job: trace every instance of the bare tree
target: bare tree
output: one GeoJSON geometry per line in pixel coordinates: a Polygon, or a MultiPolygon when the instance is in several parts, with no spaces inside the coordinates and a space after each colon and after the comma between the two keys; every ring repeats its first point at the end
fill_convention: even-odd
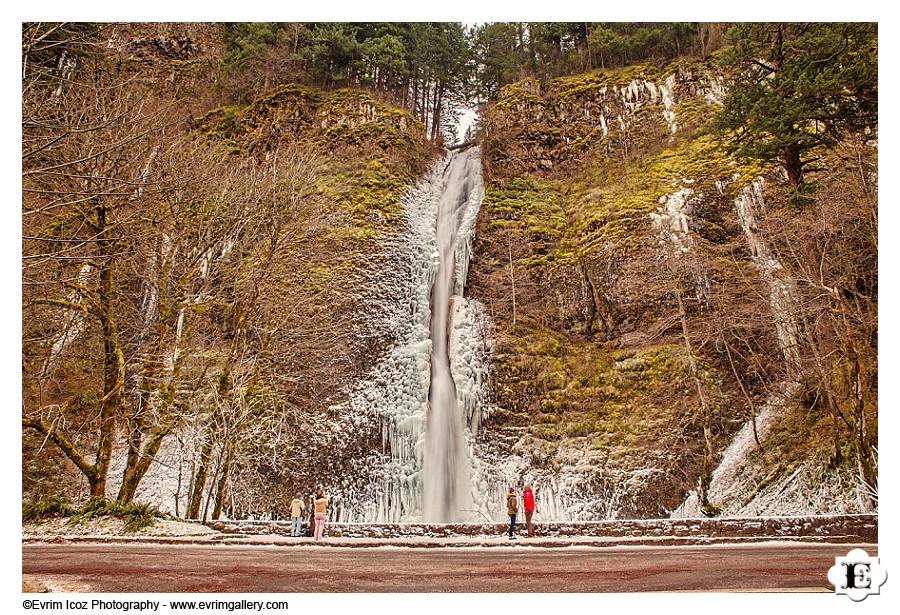
{"type": "Polygon", "coordinates": [[[58,445],[88,480],[92,495],[103,496],[116,428],[124,413],[125,358],[121,333],[121,306],[118,277],[127,255],[124,237],[139,241],[138,220],[147,180],[146,169],[154,156],[156,140],[164,133],[167,124],[142,84],[130,82],[104,61],[103,55],[81,53],[87,39],[63,26],[46,28],[25,26],[23,33],[23,291],[26,390],[31,390],[22,425],[36,430],[58,445]],[[90,462],[65,432],[66,415],[77,401],[55,385],[54,372],[81,330],[92,335],[102,348],[96,370],[101,386],[91,406],[96,414],[87,420],[97,424],[94,462],[90,462]],[[46,56],[53,49],[57,68],[49,70],[46,56]],[[70,37],[51,44],[50,34],[69,33],[70,37]]]}
{"type": "Polygon", "coordinates": [[[867,144],[848,141],[832,153],[832,163],[846,169],[840,180],[821,184],[813,196],[793,209],[777,209],[770,212],[766,221],[766,231],[775,243],[779,258],[793,273],[801,298],[802,339],[800,351],[811,410],[822,408],[832,417],[833,464],[840,464],[848,453],[857,467],[861,483],[872,505],[877,501],[877,335],[878,325],[877,292],[878,287],[877,204],[872,176],[876,152],[867,144]]]}

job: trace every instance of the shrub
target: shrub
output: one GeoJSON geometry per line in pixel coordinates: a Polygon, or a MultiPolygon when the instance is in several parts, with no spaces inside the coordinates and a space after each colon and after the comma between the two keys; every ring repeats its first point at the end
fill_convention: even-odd
{"type": "Polygon", "coordinates": [[[166,515],[154,507],[147,504],[132,502],[125,503],[113,500],[108,500],[104,498],[91,497],[85,505],[72,516],[69,522],[75,524],[100,517],[109,516],[125,520],[125,531],[132,533],[153,525],[156,518],[165,518],[166,515]]]}
{"type": "Polygon", "coordinates": [[[75,509],[67,503],[64,497],[60,495],[54,495],[50,496],[41,496],[37,501],[23,501],[22,510],[22,518],[23,522],[38,522],[49,518],[62,517],[68,517],[75,513],[75,509]]]}

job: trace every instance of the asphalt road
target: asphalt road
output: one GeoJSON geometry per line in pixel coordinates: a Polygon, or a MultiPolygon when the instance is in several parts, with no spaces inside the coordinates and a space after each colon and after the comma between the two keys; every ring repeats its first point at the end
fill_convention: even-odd
{"type": "MultiPolygon", "coordinates": [[[[391,593],[436,592],[492,593],[531,592],[781,591],[834,591],[827,580],[827,569],[856,545],[830,544],[769,543],[741,545],[582,548],[495,547],[491,548],[357,548],[317,546],[291,547],[100,544],[37,544],[22,545],[22,576],[44,580],[52,590],[72,592],[123,593],[220,593],[387,592],[391,593]]],[[[878,555],[876,545],[858,545],[872,556],[878,555]]]]}

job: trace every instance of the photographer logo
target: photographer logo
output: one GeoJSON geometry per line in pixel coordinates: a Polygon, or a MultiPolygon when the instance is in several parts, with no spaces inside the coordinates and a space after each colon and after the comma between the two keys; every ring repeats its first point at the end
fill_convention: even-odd
{"type": "Polygon", "coordinates": [[[880,564],[880,557],[870,557],[863,549],[853,549],[844,557],[835,557],[835,565],[828,570],[828,580],[835,588],[835,593],[847,595],[851,600],[859,602],[865,599],[869,594],[879,594],[881,585],[885,583],[887,576],[887,572],[880,564]]]}

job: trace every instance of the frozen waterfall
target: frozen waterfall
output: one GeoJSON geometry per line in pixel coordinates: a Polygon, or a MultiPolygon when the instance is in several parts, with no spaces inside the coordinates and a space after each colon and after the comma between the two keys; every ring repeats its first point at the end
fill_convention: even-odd
{"type": "Polygon", "coordinates": [[[432,343],[430,375],[431,379],[427,410],[424,473],[425,489],[423,507],[423,519],[428,522],[447,522],[460,521],[460,511],[469,509],[471,498],[467,493],[469,483],[465,444],[464,419],[457,402],[457,391],[451,371],[448,346],[450,317],[450,304],[455,284],[458,233],[473,191],[474,177],[477,171],[472,164],[478,161],[468,151],[453,155],[443,174],[443,189],[437,213],[436,238],[439,258],[437,272],[432,291],[430,332],[432,343]]]}
{"type": "Polygon", "coordinates": [[[472,429],[477,429],[486,370],[483,348],[472,348],[482,341],[481,322],[482,308],[462,295],[470,254],[474,223],[483,195],[478,148],[446,155],[423,181],[410,189],[403,199],[406,227],[395,258],[406,263],[404,279],[397,281],[406,295],[398,299],[407,308],[396,316],[397,342],[379,362],[372,375],[353,394],[351,403],[359,412],[375,410],[382,418],[383,447],[389,459],[377,470],[376,501],[354,519],[367,522],[466,521],[474,519],[472,483],[469,479],[473,462],[471,450],[472,429]]]}

